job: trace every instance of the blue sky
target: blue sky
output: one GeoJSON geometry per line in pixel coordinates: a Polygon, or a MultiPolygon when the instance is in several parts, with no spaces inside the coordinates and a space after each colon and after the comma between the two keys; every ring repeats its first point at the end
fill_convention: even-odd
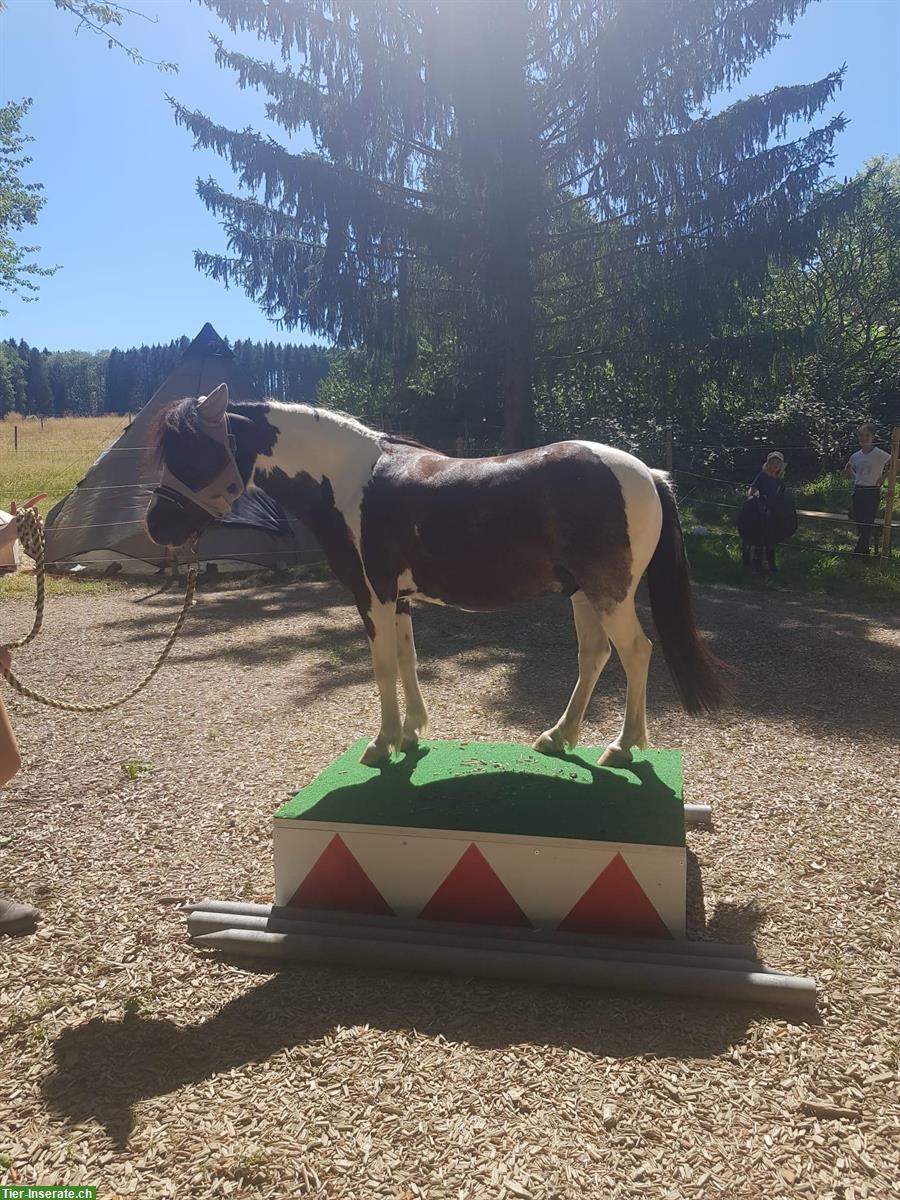
{"type": "MultiPolygon", "coordinates": [[[[135,6],[158,20],[153,24],[132,18],[122,36],[149,56],[179,62],[180,73],[173,76],[135,65],[87,30],[76,34],[74,22],[47,0],[12,0],[0,17],[0,101],[32,96],[34,103],[25,129],[35,138],[28,177],[43,182],[48,202],[28,240],[41,244],[40,262],[63,265],[57,275],[43,281],[39,301],[29,304],[10,299],[8,316],[0,319],[0,333],[53,349],[96,349],[165,341],[183,334],[193,335],[207,319],[226,337],[311,341],[304,331],[280,332],[247,297],[205,278],[193,268],[193,249],[221,250],[225,239],[193,191],[196,177],[211,175],[230,188],[231,171],[215,154],[193,151],[190,135],[175,126],[165,92],[228,125],[264,127],[262,96],[238,91],[229,74],[215,66],[207,32],[221,27],[210,10],[188,0],[135,0],[135,6]]],[[[872,155],[900,153],[900,0],[825,0],[813,6],[772,54],[760,62],[733,98],[776,85],[817,79],[846,60],[849,74],[833,111],[843,111],[852,123],[839,140],[835,175],[853,175],[872,155]]],[[[276,49],[250,38],[244,46],[268,59],[276,49]]]]}

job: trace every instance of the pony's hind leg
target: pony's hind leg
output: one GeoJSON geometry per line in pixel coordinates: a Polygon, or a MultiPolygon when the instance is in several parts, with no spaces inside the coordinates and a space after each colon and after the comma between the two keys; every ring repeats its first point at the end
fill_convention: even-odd
{"type": "Polygon", "coordinates": [[[555,726],[543,732],[534,744],[534,748],[545,753],[559,752],[578,744],[583,717],[600,675],[610,656],[609,640],[599,613],[581,590],[572,595],[571,599],[578,640],[578,655],[579,673],[577,682],[565,711],[555,726]]]}
{"type": "Polygon", "coordinates": [[[400,746],[402,725],[397,693],[398,657],[395,603],[380,604],[374,598],[368,615],[369,621],[367,625],[375,679],[379,694],[381,710],[381,726],[378,734],[367,746],[360,760],[364,765],[373,765],[390,759],[392,752],[400,746]]]}
{"type": "Polygon", "coordinates": [[[623,766],[632,761],[631,747],[643,749],[648,746],[646,711],[647,680],[652,649],[652,644],[643,631],[635,610],[633,593],[603,618],[604,626],[622,662],[627,678],[626,709],[622,730],[600,758],[600,765],[623,766]]]}
{"type": "Polygon", "coordinates": [[[396,607],[396,628],[399,670],[404,693],[406,709],[402,730],[400,748],[406,750],[414,748],[418,743],[419,738],[427,732],[429,720],[425,703],[418,683],[416,654],[409,601],[399,600],[396,607]]]}

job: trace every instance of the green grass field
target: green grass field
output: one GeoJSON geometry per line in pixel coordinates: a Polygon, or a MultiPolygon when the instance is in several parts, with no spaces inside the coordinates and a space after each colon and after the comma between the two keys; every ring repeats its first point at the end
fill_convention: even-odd
{"type": "MultiPolygon", "coordinates": [[[[128,423],[128,417],[108,416],[92,418],[47,418],[42,422],[12,414],[0,421],[0,508],[8,512],[13,500],[20,502],[44,491],[48,495],[37,507],[43,516],[82,479],[86,471],[104,449],[118,437],[128,423]]],[[[91,579],[76,580],[63,577],[48,577],[45,588],[48,598],[65,594],[103,593],[122,589],[120,582],[91,579]]],[[[30,599],[34,594],[34,580],[29,572],[0,576],[0,599],[30,599]]]]}
{"type": "Polygon", "coordinates": [[[118,437],[128,424],[129,417],[107,416],[91,418],[47,418],[42,422],[12,414],[0,421],[0,507],[8,511],[11,500],[22,501],[37,493],[47,492],[48,496],[38,507],[43,516],[76,485],[99,454],[118,437]]]}

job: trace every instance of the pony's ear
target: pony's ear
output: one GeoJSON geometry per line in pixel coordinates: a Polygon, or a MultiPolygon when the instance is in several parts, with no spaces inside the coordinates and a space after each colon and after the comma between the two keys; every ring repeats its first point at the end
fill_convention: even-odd
{"type": "Polygon", "coordinates": [[[198,412],[202,421],[208,424],[218,424],[223,420],[229,400],[228,386],[223,382],[205,397],[201,397],[198,402],[198,412]]]}

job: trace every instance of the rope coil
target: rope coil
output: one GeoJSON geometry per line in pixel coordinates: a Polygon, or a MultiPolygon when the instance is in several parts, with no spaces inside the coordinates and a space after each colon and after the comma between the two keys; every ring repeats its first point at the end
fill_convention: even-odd
{"type": "MultiPolygon", "coordinates": [[[[40,694],[21,682],[13,673],[0,662],[0,673],[14,690],[27,699],[58,710],[77,713],[99,713],[118,707],[134,697],[149,684],[164,664],[184,624],[193,602],[197,576],[197,565],[192,563],[189,567],[184,603],[173,630],[149,672],[133,687],[123,694],[105,701],[93,703],[83,703],[62,700],[40,694]]],[[[34,560],[36,585],[35,614],[32,629],[20,639],[0,645],[0,649],[10,650],[19,649],[32,641],[42,629],[45,600],[45,549],[43,529],[37,512],[33,509],[24,509],[17,516],[19,538],[26,553],[34,560]]]]}

